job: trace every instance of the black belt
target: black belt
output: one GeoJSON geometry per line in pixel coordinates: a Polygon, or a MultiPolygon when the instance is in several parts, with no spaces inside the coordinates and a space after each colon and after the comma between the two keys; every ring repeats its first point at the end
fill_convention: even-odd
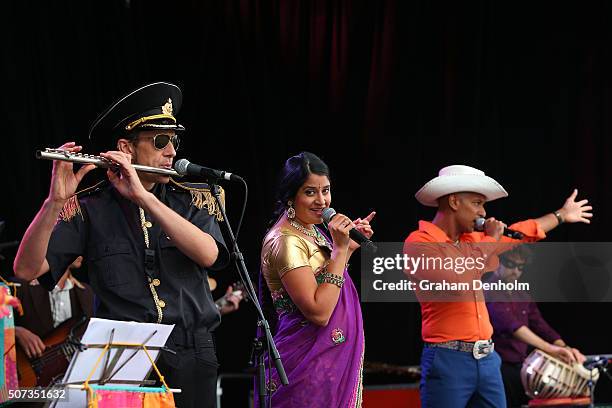
{"type": "Polygon", "coordinates": [[[206,327],[189,330],[183,328],[183,327],[175,326],[170,336],[170,338],[175,345],[184,348],[203,348],[214,347],[214,341],[212,333],[206,327]]]}

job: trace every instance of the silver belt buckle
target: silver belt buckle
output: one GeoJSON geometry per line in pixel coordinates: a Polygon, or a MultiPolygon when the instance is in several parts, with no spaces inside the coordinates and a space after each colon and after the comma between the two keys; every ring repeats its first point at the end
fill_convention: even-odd
{"type": "Polygon", "coordinates": [[[473,349],[473,357],[478,360],[488,355],[493,352],[494,348],[494,343],[489,340],[479,340],[475,342],[473,349]]]}

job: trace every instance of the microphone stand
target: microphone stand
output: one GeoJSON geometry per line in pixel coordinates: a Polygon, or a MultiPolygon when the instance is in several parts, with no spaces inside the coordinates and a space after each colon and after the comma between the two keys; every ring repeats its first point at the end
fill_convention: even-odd
{"type": "Polygon", "coordinates": [[[283,385],[288,385],[289,382],[285,371],[277,348],[270,330],[269,324],[265,317],[255,291],[248,271],[234,234],[226,214],[224,205],[222,203],[220,189],[218,183],[219,178],[208,178],[208,183],[225,222],[226,230],[231,240],[232,250],[231,255],[234,260],[236,266],[239,274],[251,298],[259,316],[258,325],[264,332],[263,338],[255,338],[253,345],[253,355],[256,359],[256,371],[258,379],[258,390],[260,401],[260,407],[268,407],[268,401],[266,389],[264,357],[264,352],[266,344],[269,350],[280,380],[283,385]]]}

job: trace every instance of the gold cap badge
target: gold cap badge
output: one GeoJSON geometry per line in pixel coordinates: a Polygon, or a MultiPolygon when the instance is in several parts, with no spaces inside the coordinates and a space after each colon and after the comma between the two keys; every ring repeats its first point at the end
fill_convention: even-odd
{"type": "Polygon", "coordinates": [[[172,101],[171,98],[168,98],[167,102],[161,108],[163,113],[168,115],[172,115],[173,113],[172,101]]]}

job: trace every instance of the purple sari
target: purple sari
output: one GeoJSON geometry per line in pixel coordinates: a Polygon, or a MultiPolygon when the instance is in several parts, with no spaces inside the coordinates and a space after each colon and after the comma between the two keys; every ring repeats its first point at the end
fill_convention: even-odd
{"type": "MultiPolygon", "coordinates": [[[[273,365],[271,373],[266,369],[268,389],[272,391],[272,408],[327,407],[350,408],[361,407],[362,393],[362,375],[364,348],[364,339],[362,317],[358,293],[348,273],[344,271],[345,283],[341,290],[339,299],[327,326],[323,327],[310,323],[292,303],[288,296],[284,295],[285,307],[279,314],[274,336],[290,385],[283,386],[273,365]]],[[[257,392],[255,388],[255,406],[259,408],[257,392]]],[[[277,305],[279,298],[277,293],[274,300],[277,305]]],[[[269,362],[266,354],[266,368],[269,362]]]]}

